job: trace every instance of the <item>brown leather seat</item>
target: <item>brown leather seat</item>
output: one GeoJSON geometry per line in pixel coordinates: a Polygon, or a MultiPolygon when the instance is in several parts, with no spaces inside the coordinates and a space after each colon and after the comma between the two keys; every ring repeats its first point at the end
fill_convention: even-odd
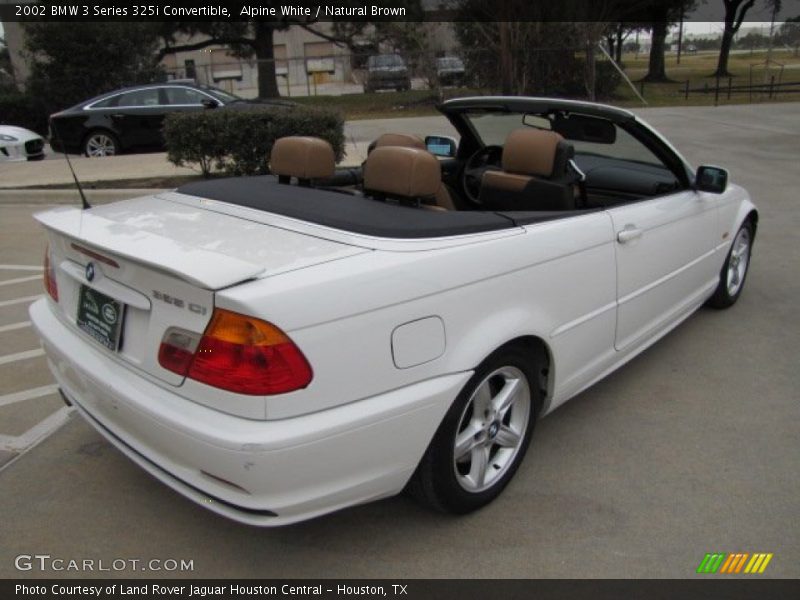
{"type": "Polygon", "coordinates": [[[487,210],[570,210],[575,208],[575,192],[578,176],[568,165],[574,155],[574,147],[558,133],[532,128],[513,130],[507,137],[504,145],[502,159],[502,171],[486,171],[483,175],[479,200],[487,210]]]}
{"type": "Polygon", "coordinates": [[[435,195],[441,184],[441,168],[437,159],[426,150],[397,146],[382,146],[374,149],[369,155],[364,166],[364,194],[382,200],[390,199],[396,200],[402,203],[425,208],[440,208],[435,206],[435,195]]]}
{"type": "MultiPolygon", "coordinates": [[[[390,146],[395,147],[405,147],[428,151],[423,139],[416,135],[403,133],[385,133],[378,137],[368,148],[368,156],[377,148],[390,146]]],[[[435,194],[435,205],[440,207],[445,210],[457,210],[457,209],[447,188],[441,181],[440,185],[435,194]]]]}
{"type": "Polygon", "coordinates": [[[313,180],[329,178],[335,174],[335,156],[331,145],[325,140],[314,137],[291,136],[280,138],[275,141],[270,156],[270,171],[278,177],[280,183],[290,183],[292,177],[297,179],[299,185],[309,186],[313,180]]]}

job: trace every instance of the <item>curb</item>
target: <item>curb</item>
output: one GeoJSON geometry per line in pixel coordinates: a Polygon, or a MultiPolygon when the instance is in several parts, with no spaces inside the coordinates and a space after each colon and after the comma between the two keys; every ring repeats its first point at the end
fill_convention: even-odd
{"type": "MultiPolygon", "coordinates": [[[[80,206],[81,202],[77,189],[0,189],[0,205],[21,204],[29,205],[66,204],[80,206]]],[[[129,189],[92,189],[84,190],[85,196],[90,204],[103,204],[126,199],[157,194],[168,190],[157,188],[133,188],[129,189]]]]}

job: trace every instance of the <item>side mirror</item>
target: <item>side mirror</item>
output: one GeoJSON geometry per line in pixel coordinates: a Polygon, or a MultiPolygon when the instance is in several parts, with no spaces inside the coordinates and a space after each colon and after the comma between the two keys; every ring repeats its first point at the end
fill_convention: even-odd
{"type": "Polygon", "coordinates": [[[456,156],[457,144],[456,139],[446,136],[440,136],[425,136],[425,144],[428,151],[433,155],[442,157],[451,158],[456,156]]]}
{"type": "Polygon", "coordinates": [[[695,190],[718,194],[723,193],[727,187],[728,173],[725,169],[714,166],[700,166],[697,170],[695,178],[695,190]]]}
{"type": "Polygon", "coordinates": [[[219,103],[212,99],[208,98],[202,100],[202,104],[204,108],[209,109],[213,109],[218,107],[219,103]]]}

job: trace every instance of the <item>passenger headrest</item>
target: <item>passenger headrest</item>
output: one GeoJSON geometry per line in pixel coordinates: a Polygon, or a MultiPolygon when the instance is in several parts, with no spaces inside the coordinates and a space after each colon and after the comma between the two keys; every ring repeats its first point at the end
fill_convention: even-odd
{"type": "Polygon", "coordinates": [[[561,174],[566,168],[566,164],[574,153],[572,145],[565,141],[561,135],[555,132],[532,128],[515,129],[507,135],[504,146],[502,157],[502,167],[504,172],[548,178],[561,174]]]}
{"type": "Polygon", "coordinates": [[[296,177],[300,179],[330,178],[335,174],[335,156],[331,145],[323,139],[312,137],[291,136],[281,138],[275,141],[270,156],[270,169],[274,175],[289,177],[296,177]]]}
{"type": "Polygon", "coordinates": [[[378,137],[367,149],[369,154],[374,148],[388,146],[415,148],[425,150],[427,149],[423,140],[419,137],[415,135],[402,133],[385,133],[378,137]]]}
{"type": "Polygon", "coordinates": [[[366,193],[377,193],[395,197],[412,199],[433,197],[441,184],[441,168],[437,159],[425,150],[396,146],[375,147],[368,157],[364,169],[364,189],[366,193]]]}

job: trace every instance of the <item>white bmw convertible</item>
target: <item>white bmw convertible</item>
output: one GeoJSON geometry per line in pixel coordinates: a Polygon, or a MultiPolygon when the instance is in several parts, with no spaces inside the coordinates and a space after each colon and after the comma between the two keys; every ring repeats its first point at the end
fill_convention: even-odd
{"type": "Polygon", "coordinates": [[[451,100],[440,106],[461,139],[387,134],[377,140],[361,170],[337,173],[330,145],[317,138],[284,138],[276,142],[270,160],[273,176],[214,180],[186,185],[178,190],[83,210],[64,208],[37,214],[50,240],[45,259],[46,296],[31,307],[31,316],[65,400],[120,450],[162,482],[213,511],[245,523],[267,526],[291,523],[407,490],[439,509],[460,514],[480,508],[500,494],[522,463],[537,420],[635,356],[704,304],[724,309],[742,294],[759,216],[744,189],[729,183],[724,168],[705,166],[694,170],[664,138],[630,112],[596,104],[538,98],[481,97],[451,100]]]}

